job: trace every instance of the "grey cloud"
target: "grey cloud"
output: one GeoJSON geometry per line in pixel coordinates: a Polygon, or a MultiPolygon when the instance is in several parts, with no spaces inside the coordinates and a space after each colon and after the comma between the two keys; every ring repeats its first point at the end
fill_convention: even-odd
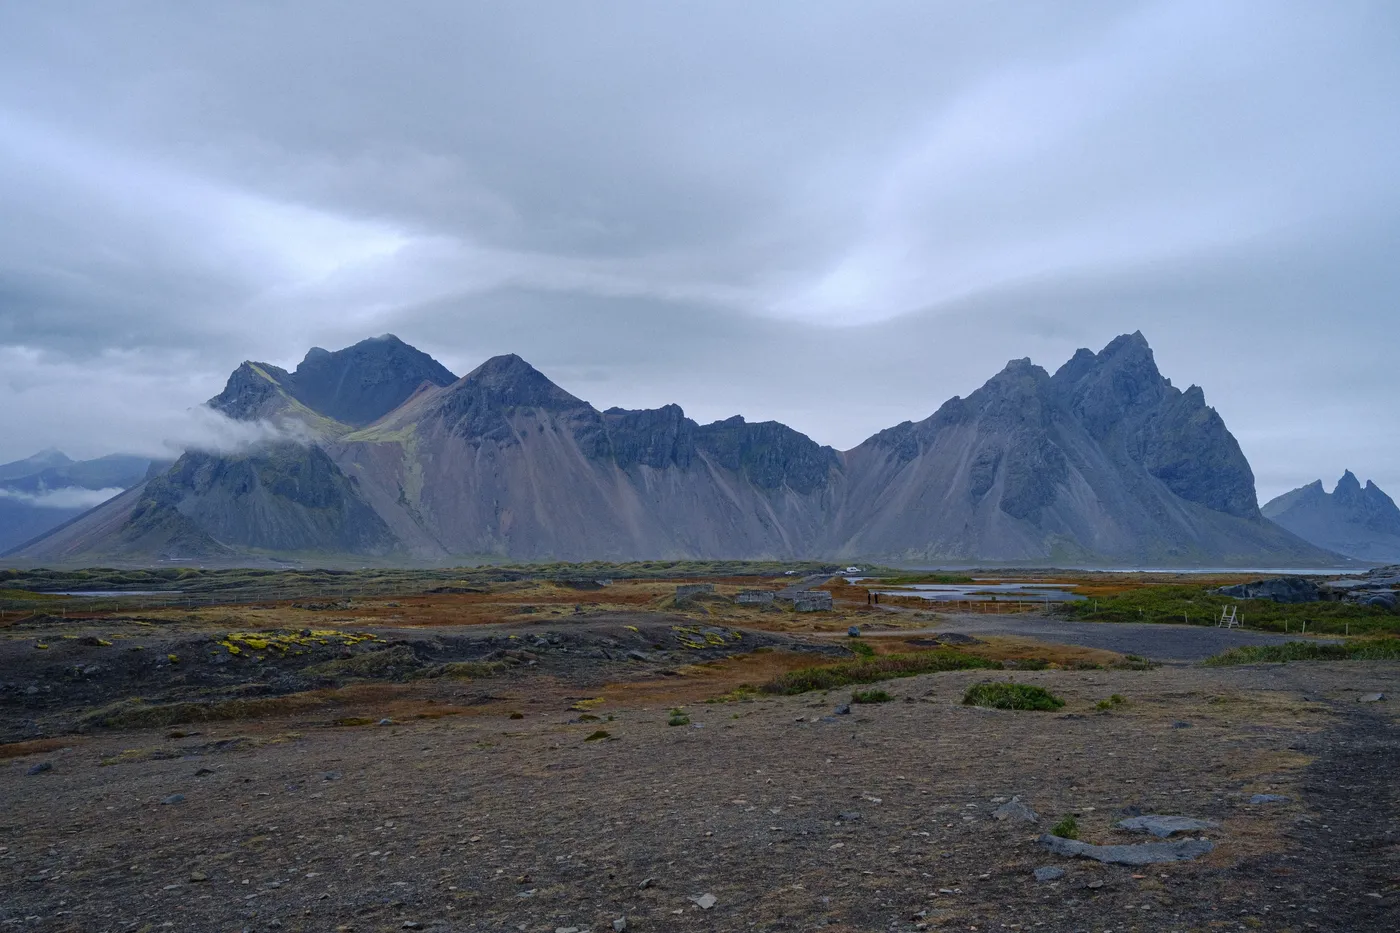
{"type": "Polygon", "coordinates": [[[56,443],[71,453],[150,452],[205,436],[186,415],[245,357],[293,365],[310,345],[339,346],[391,330],[464,372],[492,352],[518,352],[596,405],[681,403],[695,417],[779,418],[839,448],[971,390],[1013,356],[1055,367],[1075,350],[1141,327],[1177,383],[1200,382],[1252,457],[1264,497],[1348,466],[1400,490],[1400,424],[1389,399],[1394,359],[1373,335],[1395,324],[1400,236],[1398,9],[1382,2],[824,3],[307,3],[290,4],[14,4],[0,11],[0,459],[56,443]]]}
{"type": "Polygon", "coordinates": [[[124,491],[119,487],[94,490],[80,487],[62,487],[36,493],[0,488],[0,498],[8,498],[41,508],[73,509],[78,508],[91,508],[104,502],[124,491]]]}

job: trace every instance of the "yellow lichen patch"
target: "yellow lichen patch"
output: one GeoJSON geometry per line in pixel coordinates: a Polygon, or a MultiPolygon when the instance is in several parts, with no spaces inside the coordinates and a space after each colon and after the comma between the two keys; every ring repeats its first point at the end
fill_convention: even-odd
{"type": "Polygon", "coordinates": [[[634,625],[630,625],[623,626],[627,629],[633,632],[638,632],[640,631],[638,627],[634,625]]]}
{"type": "Polygon", "coordinates": [[[605,698],[601,697],[579,700],[569,707],[569,710],[583,712],[596,708],[605,702],[605,698]]]}
{"type": "Polygon", "coordinates": [[[179,658],[177,654],[173,653],[168,653],[167,657],[170,663],[174,664],[179,662],[179,658]]]}
{"type": "Polygon", "coordinates": [[[36,643],[35,646],[36,649],[45,650],[49,650],[49,645],[42,643],[36,643]]]}
{"type": "Polygon", "coordinates": [[[377,636],[372,633],[353,633],[330,629],[308,630],[297,631],[231,632],[219,643],[233,654],[240,654],[244,648],[253,651],[273,650],[284,654],[297,648],[338,644],[348,647],[364,642],[377,640],[377,636]]]}

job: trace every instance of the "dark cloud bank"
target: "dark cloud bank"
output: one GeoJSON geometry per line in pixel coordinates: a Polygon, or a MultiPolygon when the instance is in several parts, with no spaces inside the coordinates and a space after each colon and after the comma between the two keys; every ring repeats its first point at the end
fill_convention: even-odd
{"type": "Polygon", "coordinates": [[[519,4],[11,4],[0,12],[0,462],[55,444],[77,457],[117,451],[156,453],[193,431],[187,409],[213,394],[244,357],[292,365],[310,345],[336,347],[391,330],[463,373],[490,354],[515,351],[599,407],[679,404],[701,421],[734,414],[778,419],[839,448],[973,389],[1010,358],[1029,356],[1052,369],[1081,347],[1141,328],[1176,384],[1200,383],[1252,460],[1263,498],[1348,467],[1400,490],[1400,423],[1394,402],[1400,241],[1400,9],[1391,3],[519,4]]]}

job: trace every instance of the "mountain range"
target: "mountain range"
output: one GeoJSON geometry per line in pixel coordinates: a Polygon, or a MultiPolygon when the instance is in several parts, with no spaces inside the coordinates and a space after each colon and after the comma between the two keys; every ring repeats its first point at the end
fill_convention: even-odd
{"type": "Polygon", "coordinates": [[[850,451],[835,451],[782,424],[735,417],[701,425],[675,405],[646,410],[598,409],[564,390],[516,355],[497,356],[458,379],[431,357],[388,334],[336,352],[314,348],[294,371],[246,361],[207,405],[232,419],[296,427],[282,440],[237,453],[188,452],[164,471],[14,553],[29,560],[76,561],[171,557],[235,561],[252,555],[544,559],[787,558],[808,557],[897,561],[1171,565],[1333,565],[1340,559],[1263,518],[1256,499],[1253,474],[1236,441],[1195,385],[1181,392],[1160,374],[1146,339],[1137,333],[1118,337],[1097,353],[1082,349],[1052,375],[1027,359],[1013,361],[968,398],[952,398],[926,419],[884,429],[850,451]]]}
{"type": "Polygon", "coordinates": [[[1325,491],[1321,479],[1270,500],[1262,509],[1264,515],[1290,531],[1311,542],[1338,553],[1367,561],[1400,563],[1400,510],[1389,496],[1368,479],[1364,489],[1355,475],[1348,469],[1330,494],[1325,491]]]}
{"type": "Polygon", "coordinates": [[[152,461],[140,457],[113,455],[85,461],[74,461],[57,449],[48,449],[25,459],[0,465],[0,553],[38,536],[87,511],[94,506],[139,483],[146,477],[152,461]]]}

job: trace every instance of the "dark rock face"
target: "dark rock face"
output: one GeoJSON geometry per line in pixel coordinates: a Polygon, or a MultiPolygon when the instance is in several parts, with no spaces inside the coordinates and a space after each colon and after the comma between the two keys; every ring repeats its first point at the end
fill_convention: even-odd
{"type": "Polygon", "coordinates": [[[748,423],[740,415],[699,427],[695,430],[696,446],[725,468],[742,473],[759,488],[771,490],[786,486],[800,493],[809,493],[828,484],[831,471],[839,466],[835,450],[817,444],[805,435],[777,422],[748,423]]]}
{"type": "Polygon", "coordinates": [[[603,414],[614,460],[624,469],[639,464],[658,469],[674,465],[682,469],[690,468],[695,452],[696,423],[685,416],[680,406],[672,404],[653,410],[627,410],[619,408],[608,409],[603,414]]]}
{"type": "Polygon", "coordinates": [[[236,420],[253,420],[261,416],[268,406],[279,402],[283,387],[289,379],[289,374],[284,370],[268,364],[245,361],[230,376],[223,391],[207,403],[209,407],[236,420]]]}
{"type": "Polygon", "coordinates": [[[1333,493],[1328,494],[1319,480],[1278,497],[1264,506],[1263,515],[1297,535],[1321,547],[1363,560],[1384,561],[1400,560],[1400,510],[1389,496],[1369,480],[1364,487],[1349,469],[1338,482],[1333,493]]]}
{"type": "Polygon", "coordinates": [[[366,340],[334,353],[314,347],[292,373],[266,363],[245,362],[231,376],[223,392],[210,401],[209,406],[237,420],[248,420],[263,416],[283,391],[312,410],[353,428],[368,425],[397,408],[425,383],[444,387],[456,381],[456,377],[433,358],[389,335],[366,340]]]}
{"type": "Polygon", "coordinates": [[[1219,592],[1223,595],[1239,598],[1266,599],[1282,603],[1302,603],[1322,600],[1322,592],[1317,583],[1300,576],[1288,576],[1262,580],[1220,588],[1219,592]]]}
{"type": "Polygon", "coordinates": [[[374,422],[399,406],[423,384],[446,386],[456,381],[456,377],[433,358],[389,334],[361,342],[335,353],[314,347],[287,381],[291,394],[308,407],[347,425],[358,427],[374,422]]]}
{"type": "Polygon", "coordinates": [[[1205,404],[1203,391],[1194,385],[1183,394],[1159,373],[1151,350],[1141,332],[1116,338],[1099,355],[1083,349],[1054,375],[1053,390],[1063,404],[1110,453],[1143,466],[1179,497],[1217,511],[1242,517],[1256,517],[1259,512],[1252,471],[1240,448],[1217,413],[1205,404]]]}
{"type": "Polygon", "coordinates": [[[600,414],[587,403],[566,392],[517,355],[510,354],[491,358],[452,386],[435,408],[432,417],[440,420],[454,433],[476,445],[487,443],[507,446],[525,442],[511,420],[520,411],[534,411],[564,416],[570,433],[589,456],[605,456],[610,449],[606,429],[600,414]]]}
{"type": "Polygon", "coordinates": [[[246,455],[222,456],[199,452],[185,453],[165,475],[147,484],[142,504],[131,521],[132,533],[167,538],[164,548],[189,557],[226,551],[232,546],[270,551],[372,554],[388,552],[393,538],[381,519],[356,495],[353,484],[320,447],[279,443],[246,455]]]}

